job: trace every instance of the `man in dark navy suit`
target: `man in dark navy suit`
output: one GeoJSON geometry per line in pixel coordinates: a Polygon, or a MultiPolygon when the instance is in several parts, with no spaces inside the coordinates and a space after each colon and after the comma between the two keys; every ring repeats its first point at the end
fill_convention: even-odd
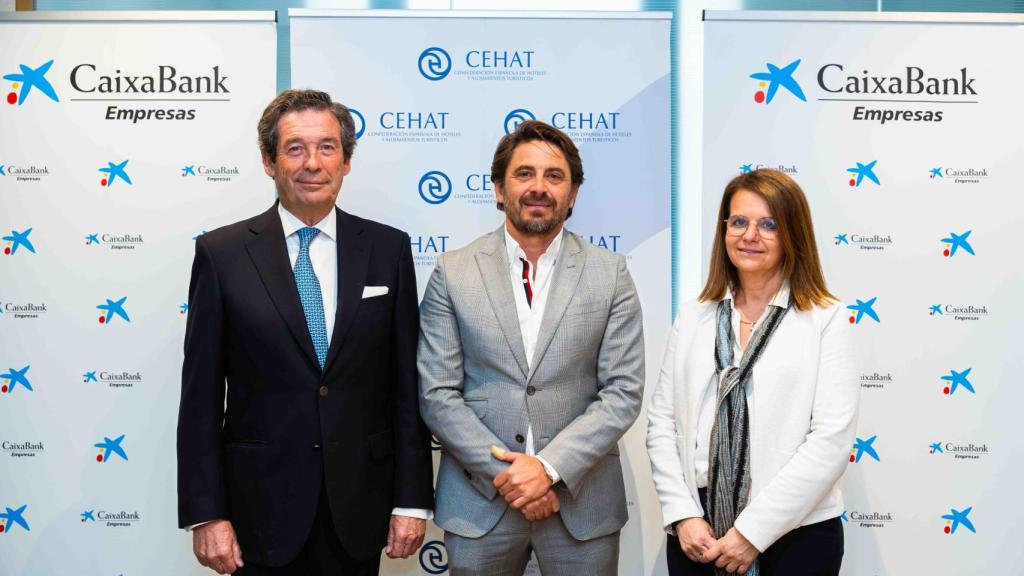
{"type": "Polygon", "coordinates": [[[198,237],[191,278],[178,428],[178,494],[180,527],[193,530],[194,551],[200,563],[219,572],[249,575],[377,575],[382,547],[390,558],[407,557],[420,546],[433,505],[430,437],[419,416],[415,357],[418,333],[416,285],[408,234],[346,213],[334,206],[356,144],[350,111],[322,92],[289,89],[268,105],[258,126],[264,170],[275,181],[279,202],[262,214],[198,237]]]}

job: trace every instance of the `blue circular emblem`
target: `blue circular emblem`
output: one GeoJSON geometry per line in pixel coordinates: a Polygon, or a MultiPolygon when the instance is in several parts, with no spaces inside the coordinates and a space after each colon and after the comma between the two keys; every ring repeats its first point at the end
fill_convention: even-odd
{"type": "Polygon", "coordinates": [[[435,205],[443,203],[450,197],[452,190],[452,185],[450,180],[447,175],[440,171],[430,171],[423,175],[419,183],[419,194],[423,200],[429,204],[435,205]]]}
{"type": "Polygon", "coordinates": [[[448,564],[446,556],[446,550],[442,541],[435,540],[425,543],[422,547],[419,554],[419,559],[421,567],[425,572],[435,575],[442,574],[448,570],[448,564]]]}
{"type": "Polygon", "coordinates": [[[506,115],[504,122],[504,128],[506,135],[514,132],[521,122],[529,120],[537,120],[533,113],[526,109],[521,108],[513,110],[506,115]]]}
{"type": "Polygon", "coordinates": [[[419,70],[422,76],[427,79],[433,81],[438,81],[444,79],[449,73],[451,69],[451,59],[448,53],[443,49],[439,47],[432,47],[426,49],[420,54],[418,62],[419,70]]]}

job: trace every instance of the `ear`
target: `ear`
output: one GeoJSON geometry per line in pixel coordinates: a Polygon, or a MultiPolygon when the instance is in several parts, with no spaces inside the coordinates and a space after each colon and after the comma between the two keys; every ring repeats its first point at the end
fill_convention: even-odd
{"type": "Polygon", "coordinates": [[[342,166],[342,177],[348,176],[351,170],[351,157],[347,158],[342,166]]]}
{"type": "Polygon", "coordinates": [[[264,153],[262,155],[262,162],[265,172],[269,177],[274,178],[276,174],[276,165],[272,161],[268,154],[264,153]]]}
{"type": "Polygon", "coordinates": [[[493,186],[495,194],[496,202],[504,204],[505,203],[503,185],[493,181],[493,186]]]}
{"type": "Polygon", "coordinates": [[[575,202],[579,188],[579,186],[572,186],[568,203],[568,206],[571,210],[574,206],[575,202]]]}

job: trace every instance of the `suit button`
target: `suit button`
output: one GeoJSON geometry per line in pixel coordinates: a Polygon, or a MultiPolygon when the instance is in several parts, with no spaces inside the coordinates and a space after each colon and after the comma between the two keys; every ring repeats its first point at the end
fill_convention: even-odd
{"type": "Polygon", "coordinates": [[[530,385],[526,387],[526,391],[527,395],[531,396],[535,394],[536,390],[535,386],[530,385]]]}
{"type": "Polygon", "coordinates": [[[525,441],[525,439],[522,434],[516,434],[515,439],[518,443],[524,443],[525,441]]]}
{"type": "Polygon", "coordinates": [[[314,451],[318,451],[321,450],[321,445],[319,444],[314,444],[313,447],[312,447],[314,451]]]}
{"type": "Polygon", "coordinates": [[[464,475],[467,479],[472,480],[472,475],[468,470],[464,470],[464,475]]]}
{"type": "Polygon", "coordinates": [[[319,389],[319,394],[322,398],[323,397],[327,396],[329,391],[327,387],[322,385],[319,389]]]}

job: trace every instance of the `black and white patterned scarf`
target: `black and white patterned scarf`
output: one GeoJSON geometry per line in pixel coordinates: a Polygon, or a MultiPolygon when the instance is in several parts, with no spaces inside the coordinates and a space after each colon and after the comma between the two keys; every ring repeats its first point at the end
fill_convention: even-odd
{"type": "MultiPolygon", "coordinates": [[[[734,524],[736,518],[748,503],[750,492],[750,440],[749,420],[745,391],[751,383],[753,367],[789,308],[769,304],[763,321],[752,334],[738,366],[732,366],[733,350],[735,338],[732,328],[732,300],[726,299],[719,303],[717,311],[717,331],[715,351],[716,369],[719,379],[714,425],[711,431],[708,488],[709,515],[716,539],[721,538],[734,524]]],[[[759,567],[756,559],[746,572],[747,576],[759,576],[759,567]]],[[[725,570],[716,568],[715,576],[725,576],[725,570]]]]}

